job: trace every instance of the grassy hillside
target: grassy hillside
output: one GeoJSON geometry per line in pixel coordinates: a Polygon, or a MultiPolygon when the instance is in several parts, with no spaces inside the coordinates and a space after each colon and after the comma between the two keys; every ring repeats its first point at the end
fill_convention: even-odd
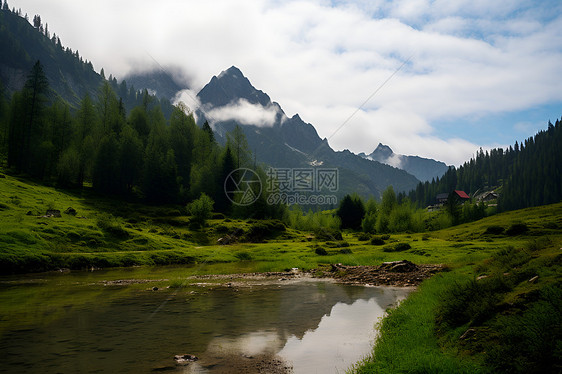
{"type": "Polygon", "coordinates": [[[344,233],[343,241],[316,238],[313,234],[275,227],[280,223],[238,220],[219,217],[210,221],[207,228],[192,230],[183,206],[155,207],[97,197],[86,190],[73,192],[58,190],[5,174],[0,180],[0,240],[3,248],[0,254],[0,270],[2,274],[10,273],[52,270],[59,268],[81,269],[86,268],[140,265],[230,262],[254,260],[261,270],[281,270],[292,267],[311,268],[318,264],[339,262],[350,265],[376,264],[385,261],[407,258],[418,263],[446,263],[454,267],[483,260],[490,257],[496,251],[510,246],[521,247],[546,236],[558,241],[562,224],[562,204],[558,204],[497,215],[469,224],[429,233],[391,235],[384,245],[376,246],[357,233],[344,233]],[[524,222],[530,230],[522,235],[509,235],[505,233],[513,225],[524,222]],[[218,246],[217,239],[231,234],[239,238],[235,244],[218,246]],[[400,242],[410,243],[411,249],[403,252],[393,252],[391,248],[400,242]],[[61,210],[61,217],[44,217],[48,209],[61,210]],[[489,227],[502,227],[504,232],[498,234],[486,233],[489,227]],[[320,246],[329,254],[321,257],[314,252],[320,246]],[[65,213],[69,207],[75,210],[76,215],[65,213]]]}
{"type": "Polygon", "coordinates": [[[459,257],[450,272],[439,274],[428,280],[402,304],[389,312],[389,316],[382,321],[380,338],[374,348],[373,355],[354,369],[355,373],[395,373],[399,372],[434,373],[560,373],[562,367],[562,203],[504,213],[469,224],[433,233],[429,241],[437,250],[439,242],[462,248],[480,248],[486,243],[491,244],[484,256],[480,249],[472,261],[459,257]]]}

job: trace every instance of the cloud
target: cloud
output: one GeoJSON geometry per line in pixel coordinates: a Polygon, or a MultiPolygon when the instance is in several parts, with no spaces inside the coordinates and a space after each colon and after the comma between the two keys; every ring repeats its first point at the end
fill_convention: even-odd
{"type": "MultiPolygon", "coordinates": [[[[370,152],[381,139],[397,152],[435,158],[454,164],[467,160],[480,146],[485,148],[494,144],[498,133],[505,133],[511,129],[490,126],[486,142],[460,138],[454,134],[465,128],[470,119],[526,110],[543,105],[562,102],[562,2],[551,0],[539,3],[529,0],[416,0],[394,1],[382,0],[298,1],[258,0],[162,1],[134,0],[83,2],[68,0],[11,0],[10,4],[32,15],[38,13],[61,38],[62,42],[93,62],[95,67],[120,78],[132,69],[153,65],[155,60],[162,66],[180,66],[188,73],[189,85],[196,93],[214,75],[232,65],[238,66],[256,87],[266,92],[281,105],[289,117],[296,113],[316,127],[320,136],[329,138],[333,148],[370,152]],[[334,131],[410,56],[410,61],[332,138],[334,131]],[[434,122],[451,123],[446,135],[434,128],[434,122]]],[[[237,106],[218,111],[216,116],[237,117],[236,110],[264,125],[271,125],[272,112],[237,102],[237,106]]],[[[184,101],[191,107],[187,96],[184,101]]]]}
{"type": "Polygon", "coordinates": [[[201,103],[197,96],[197,92],[189,89],[185,89],[178,92],[172,102],[175,105],[181,102],[186,105],[190,112],[195,112],[201,105],[201,103]]]}
{"type": "Polygon", "coordinates": [[[233,120],[246,125],[253,125],[261,127],[274,125],[278,111],[276,106],[272,105],[265,107],[260,104],[253,104],[244,99],[239,99],[237,102],[229,105],[217,108],[213,108],[205,111],[205,116],[213,122],[233,120]]]}

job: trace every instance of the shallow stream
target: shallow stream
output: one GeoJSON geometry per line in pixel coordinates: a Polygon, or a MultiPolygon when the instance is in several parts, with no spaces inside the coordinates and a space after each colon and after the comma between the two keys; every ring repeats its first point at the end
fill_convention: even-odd
{"type": "Polygon", "coordinates": [[[276,358],[293,367],[293,373],[341,373],[370,352],[376,335],[375,325],[388,307],[407,296],[407,289],[342,285],[325,280],[304,279],[244,281],[231,284],[206,281],[171,282],[164,278],[147,282],[125,281],[132,279],[142,280],[147,269],[124,270],[0,277],[0,373],[147,373],[159,371],[189,373],[222,373],[227,368],[236,366],[236,360],[251,360],[255,358],[276,358]],[[198,355],[199,360],[184,366],[176,366],[173,355],[188,354],[198,355]]]}

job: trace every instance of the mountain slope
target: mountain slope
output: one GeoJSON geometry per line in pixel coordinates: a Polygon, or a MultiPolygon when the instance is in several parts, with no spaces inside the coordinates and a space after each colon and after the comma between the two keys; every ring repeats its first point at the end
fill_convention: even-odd
{"type": "Polygon", "coordinates": [[[219,137],[224,141],[227,132],[232,130],[237,125],[241,125],[251,150],[260,161],[277,168],[309,168],[313,167],[338,168],[340,176],[339,195],[354,192],[367,196],[372,195],[378,197],[387,186],[392,185],[396,191],[406,191],[419,182],[415,177],[402,170],[370,160],[365,159],[348,151],[335,152],[329,145],[327,141],[320,138],[314,126],[303,121],[298,114],[290,118],[285,114],[279,104],[273,102],[267,94],[253,87],[250,82],[239,69],[233,66],[212,79],[198,94],[202,106],[197,113],[199,123],[207,120],[212,124],[219,137]]]}
{"type": "Polygon", "coordinates": [[[87,92],[93,97],[102,81],[102,77],[94,71],[91,63],[82,59],[79,55],[78,51],[74,52],[68,48],[64,48],[59,39],[54,36],[50,38],[17,14],[7,10],[0,10],[0,78],[8,95],[22,88],[26,80],[28,72],[36,61],[40,60],[53,91],[72,104],[78,104],[87,92]]]}
{"type": "Polygon", "coordinates": [[[159,98],[173,99],[179,91],[189,88],[177,82],[168,72],[167,72],[158,67],[151,70],[141,72],[137,72],[129,74],[123,78],[129,87],[133,87],[137,90],[142,90],[147,89],[151,94],[156,96],[159,98]]]}
{"type": "Polygon", "coordinates": [[[448,166],[443,162],[417,156],[408,156],[397,154],[395,154],[389,146],[379,143],[376,149],[370,154],[368,156],[361,152],[360,156],[368,159],[373,160],[402,169],[413,175],[421,181],[424,182],[440,177],[448,170],[448,166]]]}

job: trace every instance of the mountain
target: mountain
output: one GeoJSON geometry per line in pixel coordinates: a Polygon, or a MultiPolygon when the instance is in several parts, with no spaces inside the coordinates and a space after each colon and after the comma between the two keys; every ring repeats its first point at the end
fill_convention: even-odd
{"type": "Polygon", "coordinates": [[[189,88],[175,80],[172,75],[161,68],[159,67],[146,71],[130,73],[122,79],[127,82],[128,87],[133,87],[137,90],[142,90],[147,89],[149,93],[158,97],[161,98],[173,99],[179,91],[189,88]]]}
{"type": "Polygon", "coordinates": [[[363,153],[359,154],[361,157],[376,161],[402,169],[413,175],[418,179],[423,182],[442,177],[444,173],[448,170],[448,166],[443,162],[417,156],[408,156],[397,154],[395,154],[389,146],[379,143],[376,149],[371,154],[367,155],[363,153]]]}
{"type": "Polygon", "coordinates": [[[227,133],[240,124],[248,141],[250,150],[256,155],[257,160],[275,168],[337,168],[339,172],[339,190],[337,195],[356,192],[364,196],[380,196],[383,190],[392,185],[396,191],[407,191],[416,186],[419,181],[413,176],[404,171],[376,161],[366,159],[354,154],[347,150],[338,152],[333,150],[325,139],[321,139],[313,125],[302,120],[298,114],[288,118],[278,103],[272,101],[266,93],[255,88],[239,69],[233,66],[212,79],[197,95],[203,106],[196,112],[199,124],[207,120],[213,125],[220,141],[224,142],[227,133]]]}
{"type": "Polygon", "coordinates": [[[43,30],[43,26],[36,28],[30,24],[27,20],[16,13],[2,9],[0,13],[0,61],[0,77],[7,97],[16,91],[21,90],[27,78],[29,72],[36,61],[40,60],[52,90],[71,104],[76,105],[88,92],[93,98],[102,82],[102,77],[94,71],[91,62],[84,61],[78,52],[63,47],[59,38],[54,35],[50,37],[48,31],[43,30]]]}

